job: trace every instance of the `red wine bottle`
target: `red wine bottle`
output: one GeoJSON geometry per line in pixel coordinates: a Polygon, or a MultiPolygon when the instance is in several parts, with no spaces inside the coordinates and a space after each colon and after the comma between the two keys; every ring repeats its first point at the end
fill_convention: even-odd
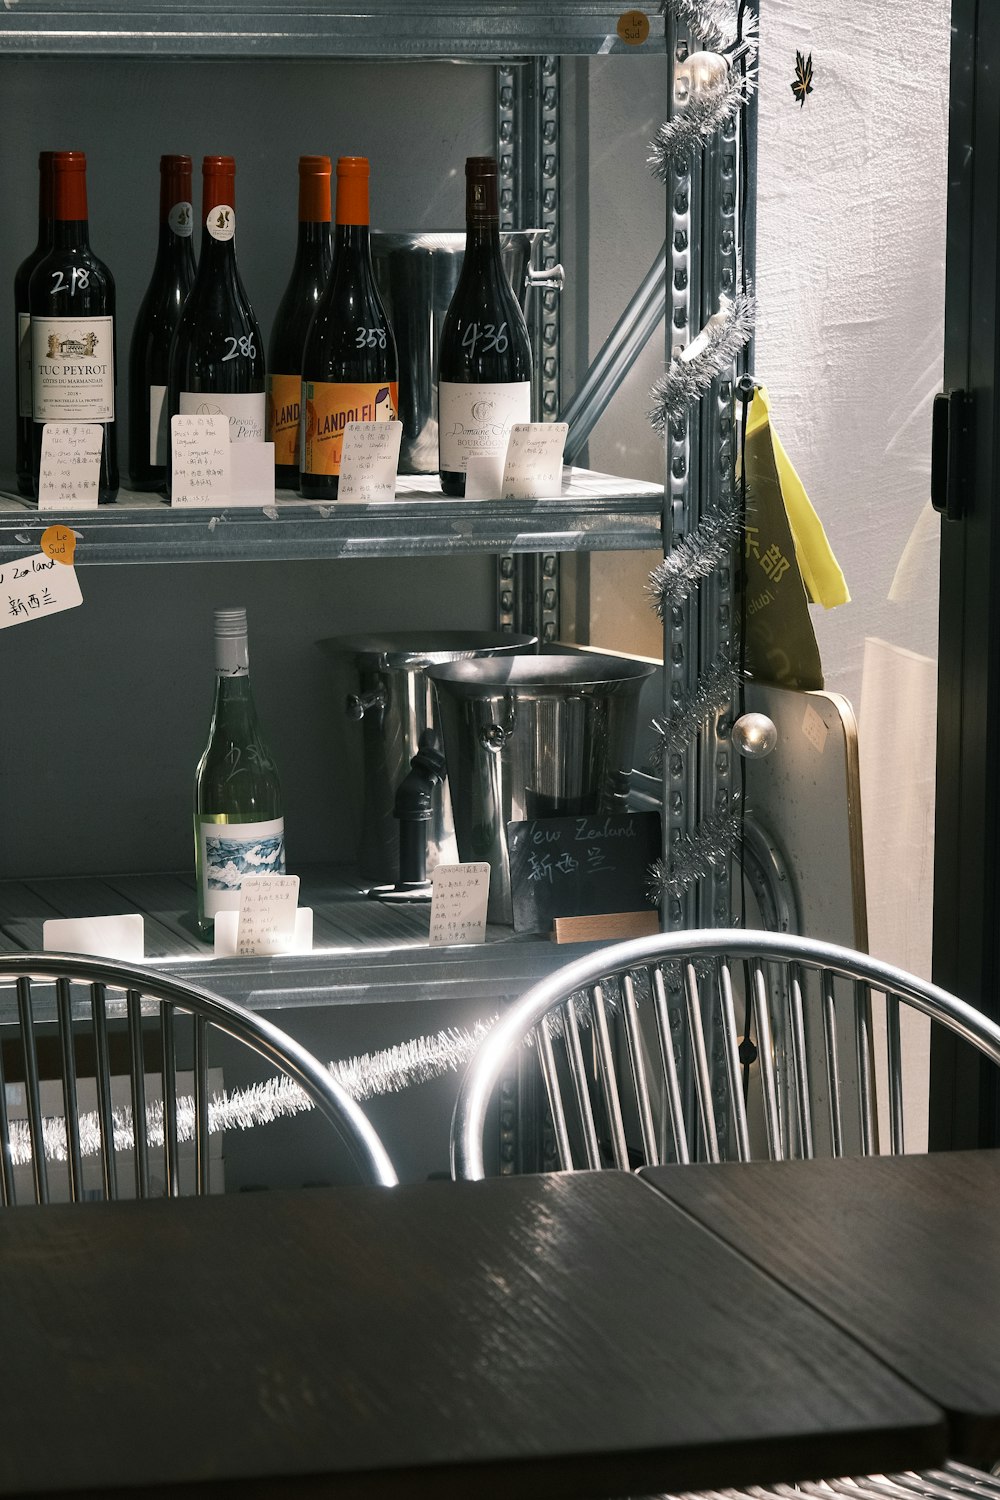
{"type": "Polygon", "coordinates": [[[464,496],[469,456],[503,456],[512,424],[531,421],[531,351],[525,320],[503,265],[500,243],[496,160],[488,157],[470,157],[466,163],[466,246],[460,276],[442,327],[438,373],[439,462],[442,492],[449,496],[464,496]]]}
{"type": "Polygon", "coordinates": [[[398,366],[396,342],[377,288],[371,259],[369,216],[369,161],[363,157],[341,157],[337,164],[336,224],[333,271],[317,309],[306,340],[302,368],[302,446],[299,489],[305,499],[333,498],[337,495],[344,426],[349,421],[395,421],[398,410],[398,366]]]}
{"type": "MultiPolygon", "coordinates": [[[[231,443],[265,441],[265,363],[259,325],[237,269],[235,250],[235,161],[227,156],[205,156],[203,164],[203,231],[196,277],[179,319],[170,350],[168,369],[168,412],[172,415],[226,415],[231,443]]],[[[168,488],[170,459],[168,447],[168,488]]]]}
{"type": "Polygon", "coordinates": [[[192,162],[187,155],[162,155],[160,161],[160,197],[158,246],[151,279],[137,313],[130,348],[129,387],[129,474],[132,487],[139,490],[157,490],[165,486],[168,438],[167,405],[168,361],[172,338],[196,272],[193,249],[192,162]]]}
{"type": "Polygon", "coordinates": [[[309,327],[330,275],[332,263],[331,206],[331,158],[324,156],[301,156],[299,160],[298,240],[291,278],[279,304],[272,329],[267,362],[268,371],[267,438],[275,443],[275,487],[297,490],[299,482],[300,419],[302,358],[309,327]]]}
{"type": "Polygon", "coordinates": [[[17,269],[14,282],[16,354],[15,365],[16,443],[16,465],[17,487],[22,495],[31,496],[33,492],[32,467],[32,405],[30,316],[28,304],[28,286],[31,273],[49,249],[51,237],[52,195],[51,152],[41,152],[39,158],[39,216],[37,245],[17,269]]]}
{"type": "Polygon", "coordinates": [[[99,504],[115,501],[119,486],[115,408],[115,286],[110,270],[90,249],[85,154],[80,152],[55,152],[51,158],[53,215],[51,245],[30,276],[28,292],[32,354],[31,376],[33,417],[32,446],[33,495],[37,496],[44,427],[49,422],[98,424],[104,429],[98,493],[99,504]]]}

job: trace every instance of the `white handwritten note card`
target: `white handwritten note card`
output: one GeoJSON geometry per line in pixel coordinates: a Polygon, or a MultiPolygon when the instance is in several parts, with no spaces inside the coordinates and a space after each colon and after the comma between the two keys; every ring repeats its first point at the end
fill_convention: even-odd
{"type": "Polygon", "coordinates": [[[533,499],[561,494],[562,460],[568,428],[565,422],[515,423],[511,428],[504,467],[502,494],[504,499],[533,499]]]}
{"type": "Polygon", "coordinates": [[[172,463],[171,482],[171,505],[216,506],[229,502],[231,490],[229,420],[225,415],[199,415],[176,415],[171,418],[172,463]]]}
{"type": "Polygon", "coordinates": [[[289,952],[294,940],[300,877],[284,875],[261,875],[244,878],[241,884],[236,950],[239,956],[289,952]]]}
{"type": "Polygon", "coordinates": [[[137,912],[118,915],[65,919],[49,919],[42,921],[43,951],[86,954],[130,962],[141,962],[144,957],[144,917],[137,912]]]}
{"type": "Polygon", "coordinates": [[[40,553],[0,565],[0,628],[17,625],[81,605],[82,596],[75,568],[40,553]]]}
{"type": "Polygon", "coordinates": [[[503,492],[504,464],[504,453],[485,455],[470,455],[467,461],[465,500],[498,499],[503,492]]]}
{"type": "Polygon", "coordinates": [[[399,420],[390,422],[348,422],[344,430],[337,500],[359,503],[394,499],[403,424],[399,420]]]}
{"type": "Polygon", "coordinates": [[[487,862],[470,862],[456,865],[438,865],[431,873],[432,893],[429,945],[434,946],[480,943],[484,942],[491,867],[487,862]]]}
{"type": "Polygon", "coordinates": [[[275,498],[274,442],[239,442],[230,444],[230,493],[229,500],[232,505],[255,506],[273,505],[275,498]]]}
{"type": "Polygon", "coordinates": [[[97,509],[103,444],[103,427],[97,423],[47,422],[42,428],[42,446],[39,474],[39,509],[86,510],[97,509]]]}

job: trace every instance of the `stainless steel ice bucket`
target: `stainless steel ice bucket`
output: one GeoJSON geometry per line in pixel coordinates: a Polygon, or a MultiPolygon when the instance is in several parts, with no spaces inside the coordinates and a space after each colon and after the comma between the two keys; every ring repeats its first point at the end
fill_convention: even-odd
{"type": "MultiPolygon", "coordinates": [[[[335,667],[347,717],[359,722],[363,745],[362,822],[357,856],[362,880],[367,884],[395,884],[399,873],[399,824],[393,813],[395,794],[426,731],[436,732],[435,704],[425,670],[432,665],[531,650],[537,642],[534,636],[471,631],[413,630],[401,632],[328,638],[318,643],[335,667]]],[[[442,861],[453,862],[457,856],[452,812],[447,782],[440,787],[433,818],[427,825],[427,873],[442,861]]]]}
{"type": "MultiPolygon", "coordinates": [[[[437,366],[440,331],[459,277],[465,248],[465,232],[371,231],[371,246],[375,273],[393,328],[398,349],[400,417],[403,424],[399,469],[401,473],[435,473],[438,468],[437,399],[437,366]]],[[[544,231],[531,229],[500,234],[504,265],[523,310],[529,284],[553,291],[562,285],[562,267],[542,272],[531,269],[532,248],[544,231]]]]}
{"type": "Polygon", "coordinates": [[[507,823],[536,817],[626,811],[642,682],[654,671],[653,664],[606,656],[548,654],[450,662],[427,669],[437,698],[437,720],[443,735],[460,861],[488,860],[491,869],[488,915],[491,921],[512,924],[512,911],[507,823]]]}

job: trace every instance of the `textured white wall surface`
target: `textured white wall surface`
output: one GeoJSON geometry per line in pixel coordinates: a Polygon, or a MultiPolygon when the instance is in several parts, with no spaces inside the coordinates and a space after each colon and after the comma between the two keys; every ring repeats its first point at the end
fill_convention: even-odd
{"type": "Polygon", "coordinates": [[[759,306],[756,371],[771,391],[775,424],[807,487],[847,577],[854,602],[831,612],[813,611],[828,688],[846,694],[859,714],[869,914],[872,950],[925,972],[929,967],[934,731],[934,667],[937,633],[937,523],[928,514],[931,404],[942,376],[949,28],[949,0],[871,0],[863,6],[830,6],[825,0],[762,0],[757,279],[759,306]],[[813,57],[813,91],[800,108],[791,91],[797,51],[813,57]]]}

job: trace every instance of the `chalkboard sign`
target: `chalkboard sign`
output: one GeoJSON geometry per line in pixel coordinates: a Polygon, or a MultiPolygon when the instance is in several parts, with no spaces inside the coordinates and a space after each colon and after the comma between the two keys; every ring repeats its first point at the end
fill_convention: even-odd
{"type": "Polygon", "coordinates": [[[554,918],[649,910],[653,904],[648,893],[650,867],[661,856],[661,824],[659,813],[599,814],[539,818],[507,824],[514,929],[521,931],[549,932],[554,918]]]}

